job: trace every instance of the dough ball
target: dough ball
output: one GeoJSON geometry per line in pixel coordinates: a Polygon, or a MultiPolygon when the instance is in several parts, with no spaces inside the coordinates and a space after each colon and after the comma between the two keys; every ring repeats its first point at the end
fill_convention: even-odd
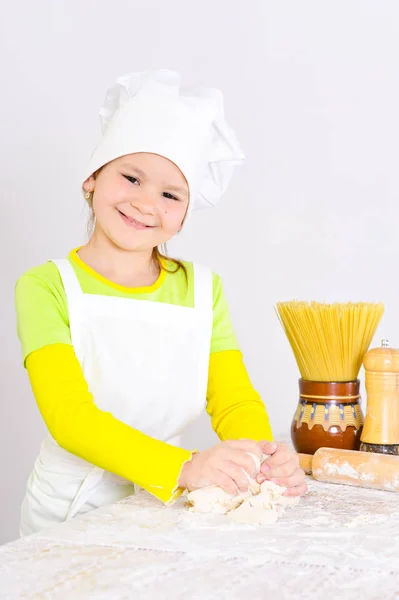
{"type": "Polygon", "coordinates": [[[206,513],[221,514],[225,514],[229,511],[234,509],[242,503],[245,497],[238,495],[233,495],[229,494],[222,489],[216,486],[209,486],[190,492],[187,497],[188,503],[192,512],[206,513]]]}

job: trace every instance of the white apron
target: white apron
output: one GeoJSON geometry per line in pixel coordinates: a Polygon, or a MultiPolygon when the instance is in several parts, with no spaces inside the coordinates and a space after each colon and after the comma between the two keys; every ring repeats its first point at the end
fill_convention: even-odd
{"type": "MultiPolygon", "coordinates": [[[[165,303],[83,293],[72,266],[67,259],[54,261],[60,272],[67,297],[72,343],[90,390],[98,407],[113,414],[116,418],[150,436],[175,445],[179,445],[179,436],[188,425],[199,416],[205,405],[213,315],[212,272],[204,266],[194,265],[194,309],[165,303]]],[[[21,535],[27,535],[120,499],[134,493],[134,484],[89,463],[65,450],[49,435],[44,441],[28,481],[26,494],[22,505],[20,531],[21,535]]]]}

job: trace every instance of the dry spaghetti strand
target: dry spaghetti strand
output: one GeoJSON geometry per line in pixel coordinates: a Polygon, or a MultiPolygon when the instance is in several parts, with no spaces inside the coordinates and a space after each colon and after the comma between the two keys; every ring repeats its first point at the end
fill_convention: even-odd
{"type": "Polygon", "coordinates": [[[336,303],[330,304],[313,302],[292,301],[277,303],[275,310],[285,332],[294,353],[302,378],[311,381],[351,381],[356,380],[365,354],[369,347],[384,312],[384,305],[380,303],[336,303]]]}

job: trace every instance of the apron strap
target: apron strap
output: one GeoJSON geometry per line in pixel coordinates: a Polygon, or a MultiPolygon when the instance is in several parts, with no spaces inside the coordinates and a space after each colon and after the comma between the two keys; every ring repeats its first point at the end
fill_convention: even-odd
{"type": "Polygon", "coordinates": [[[64,286],[68,302],[74,298],[84,295],[75,272],[71,264],[68,259],[56,259],[51,261],[57,266],[64,286]]]}
{"type": "Polygon", "coordinates": [[[213,281],[212,272],[210,268],[200,264],[195,263],[193,264],[194,272],[194,307],[202,312],[205,312],[211,315],[213,314],[213,281]]]}

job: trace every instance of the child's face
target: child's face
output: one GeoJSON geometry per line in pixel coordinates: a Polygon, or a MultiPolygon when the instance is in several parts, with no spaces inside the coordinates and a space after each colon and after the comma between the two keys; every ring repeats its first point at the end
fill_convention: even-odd
{"type": "Polygon", "coordinates": [[[92,177],[85,181],[83,186],[86,191],[94,190],[93,201],[93,208],[96,218],[96,234],[103,233],[117,246],[126,250],[151,250],[172,238],[181,228],[187,210],[189,199],[189,191],[187,181],[177,166],[167,159],[158,155],[149,153],[138,153],[124,156],[108,163],[99,173],[96,180],[92,177]]]}

